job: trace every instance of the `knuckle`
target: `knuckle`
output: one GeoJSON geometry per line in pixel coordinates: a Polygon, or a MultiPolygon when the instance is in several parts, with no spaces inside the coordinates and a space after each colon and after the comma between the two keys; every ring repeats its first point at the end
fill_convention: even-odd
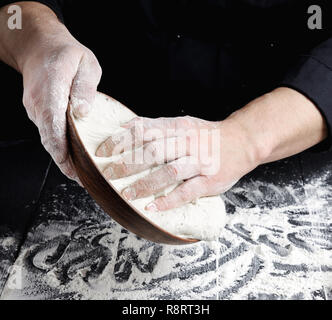
{"type": "Polygon", "coordinates": [[[65,141],[66,129],[65,119],[62,115],[60,116],[53,114],[53,112],[47,109],[43,114],[41,119],[39,119],[43,122],[39,123],[39,124],[47,134],[47,136],[51,138],[54,142],[58,144],[63,143],[64,139],[65,141]]]}
{"type": "Polygon", "coordinates": [[[93,74],[97,77],[95,78],[100,78],[102,74],[102,69],[97,58],[93,52],[89,49],[88,48],[85,54],[84,53],[83,59],[86,59],[87,63],[93,71],[93,74]]]}
{"type": "Polygon", "coordinates": [[[193,121],[193,117],[187,116],[183,116],[185,117],[178,117],[177,120],[178,128],[180,129],[184,127],[186,128],[190,126],[191,125],[193,121]]]}
{"type": "Polygon", "coordinates": [[[32,97],[30,92],[26,92],[26,90],[23,95],[23,101],[22,99],[23,105],[27,108],[31,108],[33,104],[32,103],[32,97]]]}
{"type": "Polygon", "coordinates": [[[45,128],[45,126],[44,126],[40,129],[39,130],[41,138],[41,142],[45,149],[51,154],[53,158],[57,163],[61,163],[65,161],[67,158],[67,146],[66,141],[64,137],[60,137],[55,134],[49,129],[51,128],[45,128]]]}
{"type": "Polygon", "coordinates": [[[188,121],[187,117],[177,117],[173,119],[174,121],[172,127],[177,133],[182,131],[188,128],[189,124],[189,119],[188,121]]]}
{"type": "Polygon", "coordinates": [[[72,44],[66,44],[58,48],[47,57],[45,59],[43,66],[48,73],[52,72],[54,77],[54,74],[62,75],[64,77],[72,77],[79,64],[81,59],[82,59],[83,53],[82,49],[78,45],[72,44]]]}
{"type": "Polygon", "coordinates": [[[224,181],[220,181],[214,177],[207,177],[206,181],[206,185],[207,193],[212,194],[220,194],[225,192],[231,188],[237,181],[233,182],[224,181]]]}
{"type": "Polygon", "coordinates": [[[140,117],[135,117],[132,119],[128,122],[127,121],[127,125],[134,126],[139,126],[143,127],[144,122],[144,118],[140,117]]]}
{"type": "Polygon", "coordinates": [[[120,176],[125,176],[129,174],[130,173],[130,169],[128,165],[125,163],[121,163],[114,167],[115,172],[120,176]]]}
{"type": "Polygon", "coordinates": [[[68,160],[66,155],[60,153],[56,153],[54,156],[54,159],[56,163],[62,165],[66,163],[67,161],[68,160]]]}
{"type": "Polygon", "coordinates": [[[166,123],[170,121],[172,119],[165,117],[159,117],[161,118],[153,119],[152,118],[152,123],[153,121],[155,125],[156,124],[158,125],[160,123],[166,123]]]}
{"type": "Polygon", "coordinates": [[[171,202],[168,197],[161,197],[157,199],[158,203],[158,206],[164,210],[166,209],[167,210],[170,206],[171,208],[171,202]]]}
{"type": "Polygon", "coordinates": [[[136,182],[136,186],[137,194],[139,195],[143,195],[147,192],[152,191],[154,190],[153,185],[150,181],[146,179],[143,179],[136,182]]]}
{"type": "Polygon", "coordinates": [[[32,120],[35,124],[36,122],[36,113],[35,108],[38,104],[34,102],[31,96],[27,94],[24,94],[23,99],[23,101],[22,101],[25,108],[26,108],[27,114],[30,120],[32,120]]]}
{"type": "Polygon", "coordinates": [[[178,169],[176,165],[172,164],[170,165],[168,165],[164,167],[164,171],[165,170],[167,175],[170,179],[174,181],[175,180],[177,180],[178,174],[178,169]]]}
{"type": "Polygon", "coordinates": [[[96,59],[95,63],[96,73],[98,78],[101,78],[102,74],[102,69],[97,59],[96,59]]]}
{"type": "Polygon", "coordinates": [[[149,162],[155,160],[156,160],[157,155],[158,151],[158,147],[156,142],[152,142],[150,143],[144,147],[144,153],[145,155],[144,160],[149,161],[149,162]]]}
{"type": "Polygon", "coordinates": [[[74,180],[78,179],[75,171],[68,157],[63,161],[61,162],[57,162],[57,164],[60,169],[65,175],[74,180]]]}
{"type": "Polygon", "coordinates": [[[200,192],[202,196],[206,196],[210,194],[211,193],[210,190],[210,185],[209,187],[208,183],[204,182],[206,183],[203,183],[200,187],[200,192]]]}
{"type": "Polygon", "coordinates": [[[213,183],[209,177],[204,177],[204,179],[200,179],[198,183],[199,183],[199,190],[202,195],[206,195],[210,193],[210,186],[216,184],[214,183],[213,183]]]}
{"type": "Polygon", "coordinates": [[[42,144],[48,152],[52,151],[50,149],[51,145],[50,144],[50,140],[48,136],[41,133],[41,142],[42,144]]]}
{"type": "Polygon", "coordinates": [[[175,118],[159,117],[161,118],[151,119],[147,119],[146,124],[147,122],[147,127],[153,128],[158,130],[160,133],[159,135],[160,137],[164,135],[163,132],[162,134],[163,129],[170,130],[174,130],[176,126],[176,118],[175,118]]]}
{"type": "Polygon", "coordinates": [[[179,192],[178,192],[180,200],[183,202],[188,202],[186,201],[190,200],[192,193],[191,189],[186,185],[183,185],[180,189],[179,187],[179,192]]]}
{"type": "Polygon", "coordinates": [[[184,119],[188,122],[193,122],[195,118],[191,116],[187,116],[189,115],[183,117],[183,119],[184,119]]]}
{"type": "Polygon", "coordinates": [[[44,64],[44,67],[49,70],[58,71],[63,69],[63,66],[65,62],[72,62],[73,58],[73,50],[68,46],[61,48],[54,52],[48,57],[47,56],[46,60],[44,64]]]}
{"type": "Polygon", "coordinates": [[[65,164],[68,160],[68,158],[67,154],[62,152],[59,150],[54,151],[53,149],[53,152],[51,154],[53,158],[56,163],[61,165],[65,164]]]}
{"type": "Polygon", "coordinates": [[[41,103],[41,99],[40,88],[35,87],[24,91],[23,98],[23,104],[26,108],[30,109],[35,107],[41,103]]]}

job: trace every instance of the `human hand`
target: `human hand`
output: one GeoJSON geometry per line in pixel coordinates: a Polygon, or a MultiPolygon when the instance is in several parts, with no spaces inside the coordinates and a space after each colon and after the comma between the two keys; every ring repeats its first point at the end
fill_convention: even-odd
{"type": "Polygon", "coordinates": [[[107,157],[135,149],[132,153],[123,154],[120,160],[114,163],[110,163],[104,170],[104,174],[107,179],[116,179],[128,176],[159,165],[165,164],[143,178],[138,180],[121,192],[127,200],[133,200],[155,194],[175,184],[180,184],[166,196],[159,197],[145,208],[151,211],[162,211],[171,209],[193,201],[201,197],[216,195],[226,191],[243,176],[255,168],[259,164],[255,153],[255,149],[247,139],[246,135],[238,125],[230,119],[222,122],[212,122],[190,117],[182,117],[180,118],[163,118],[157,119],[137,118],[122,126],[128,130],[123,134],[111,137],[99,146],[96,155],[100,157],[107,157]]]}
{"type": "Polygon", "coordinates": [[[64,26],[60,24],[56,26],[57,31],[53,30],[52,34],[42,35],[31,52],[24,61],[22,68],[24,87],[23,102],[29,117],[38,128],[41,138],[41,142],[64,174],[75,181],[79,181],[69,155],[66,134],[66,109],[70,101],[75,117],[86,117],[93,103],[102,72],[98,62],[93,53],[73,38],[64,26]]]}

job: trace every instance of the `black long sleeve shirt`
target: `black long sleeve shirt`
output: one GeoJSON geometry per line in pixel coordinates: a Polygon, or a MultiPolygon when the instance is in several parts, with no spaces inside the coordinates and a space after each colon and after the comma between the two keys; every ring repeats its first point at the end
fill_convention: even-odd
{"type": "MultiPolygon", "coordinates": [[[[251,100],[279,86],[287,86],[299,91],[313,101],[325,118],[331,135],[332,115],[332,1],[280,0],[265,1],[261,0],[164,0],[102,1],[40,0],[38,2],[48,5],[66,25],[75,37],[95,53],[103,68],[104,75],[99,89],[111,95],[126,104],[142,116],[174,116],[187,114],[213,120],[222,119],[251,100]],[[313,29],[308,23],[313,14],[307,11],[312,4],[320,6],[322,14],[322,29],[313,29]]],[[[325,150],[331,146],[330,138],[326,140],[325,150]]],[[[0,0],[1,6],[15,1],[0,0]]]]}

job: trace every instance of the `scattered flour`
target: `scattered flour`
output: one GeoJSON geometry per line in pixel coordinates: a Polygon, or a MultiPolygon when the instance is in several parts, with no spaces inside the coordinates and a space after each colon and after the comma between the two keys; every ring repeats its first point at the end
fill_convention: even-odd
{"type": "MultiPolygon", "coordinates": [[[[137,238],[134,234],[126,232],[120,225],[109,219],[82,189],[73,184],[59,186],[41,207],[41,211],[28,236],[14,265],[22,269],[22,290],[13,290],[7,282],[0,299],[122,299],[126,300],[145,299],[197,299],[284,299],[332,299],[332,207],[331,165],[320,171],[318,176],[303,180],[295,175],[285,185],[276,178],[272,184],[266,177],[279,177],[283,166],[289,165],[286,159],[274,172],[268,164],[256,180],[246,176],[231,190],[223,195],[230,217],[218,240],[214,242],[201,242],[186,246],[171,246],[156,244],[137,238]]],[[[0,251],[3,242],[3,254],[7,257],[13,242],[11,238],[0,239],[0,251]]],[[[101,168],[108,163],[109,159],[97,159],[101,168]]],[[[100,138],[91,136],[86,137],[98,144],[100,138]]],[[[85,126],[86,122],[80,122],[78,126],[85,126]]],[[[106,129],[105,138],[110,133],[106,129]]],[[[89,152],[93,156],[95,148],[89,152]]],[[[128,118],[133,116],[129,111],[128,118]]]]}
{"type": "Polygon", "coordinates": [[[332,239],[331,235],[332,219],[330,212],[332,202],[331,171],[302,185],[294,182],[282,186],[260,180],[245,179],[223,196],[232,216],[217,242],[201,242],[186,246],[171,246],[152,243],[127,232],[104,214],[85,192],[75,184],[59,186],[42,206],[41,214],[28,235],[15,265],[23,270],[22,290],[12,290],[8,283],[0,299],[154,299],[270,299],[332,299],[332,239]]]}

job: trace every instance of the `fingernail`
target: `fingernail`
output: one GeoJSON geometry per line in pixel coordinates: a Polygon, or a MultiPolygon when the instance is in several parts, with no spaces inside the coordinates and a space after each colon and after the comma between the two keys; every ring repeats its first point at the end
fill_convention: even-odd
{"type": "Polygon", "coordinates": [[[146,210],[152,212],[157,212],[159,211],[155,203],[151,203],[147,205],[145,209],[146,210]]]}
{"type": "Polygon", "coordinates": [[[110,167],[106,169],[103,171],[104,176],[105,174],[106,179],[112,179],[113,175],[113,168],[110,167]]]}
{"type": "Polygon", "coordinates": [[[104,157],[106,153],[106,144],[104,143],[102,143],[98,148],[96,152],[96,156],[99,157],[104,157]]]}
{"type": "Polygon", "coordinates": [[[122,193],[122,195],[126,198],[124,199],[131,201],[129,200],[134,200],[136,198],[136,194],[135,189],[134,189],[130,187],[126,188],[122,193]]]}
{"type": "Polygon", "coordinates": [[[86,117],[88,114],[90,110],[90,106],[89,105],[84,103],[85,104],[81,104],[74,108],[74,112],[76,116],[82,118],[82,117],[86,117]]]}

